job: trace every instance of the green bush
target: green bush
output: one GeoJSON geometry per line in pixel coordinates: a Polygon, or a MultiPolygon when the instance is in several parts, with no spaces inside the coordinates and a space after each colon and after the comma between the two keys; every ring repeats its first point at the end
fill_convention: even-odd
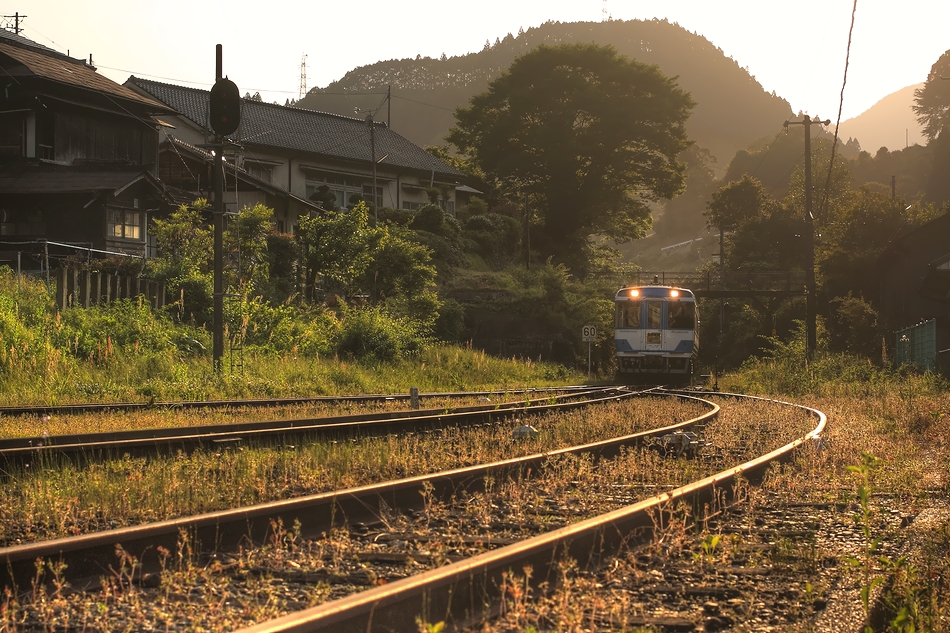
{"type": "Polygon", "coordinates": [[[400,226],[408,226],[412,221],[414,216],[412,211],[405,209],[395,209],[388,207],[382,207],[378,209],[378,219],[380,223],[389,223],[400,226]]]}
{"type": "Polygon", "coordinates": [[[337,349],[341,356],[359,360],[388,362],[418,354],[428,341],[418,330],[417,326],[408,319],[392,317],[386,310],[377,307],[358,309],[344,309],[343,317],[340,325],[337,349]]]}
{"type": "Polygon", "coordinates": [[[522,228],[521,223],[509,216],[492,213],[487,213],[472,216],[466,221],[462,235],[466,240],[475,245],[474,252],[482,257],[487,261],[497,266],[503,265],[519,257],[521,252],[522,228]]]}
{"type": "Polygon", "coordinates": [[[439,340],[447,342],[455,342],[460,341],[465,328],[464,323],[464,308],[457,300],[449,298],[445,300],[439,310],[439,314],[434,326],[434,334],[439,340]]]}

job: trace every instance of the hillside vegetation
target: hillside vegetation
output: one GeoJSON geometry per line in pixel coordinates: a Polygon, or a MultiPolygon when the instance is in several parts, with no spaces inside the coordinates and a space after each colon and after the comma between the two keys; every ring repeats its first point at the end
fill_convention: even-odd
{"type": "MultiPolygon", "coordinates": [[[[777,95],[767,93],[749,72],[702,36],[667,21],[650,20],[568,23],[551,22],[489,43],[480,52],[454,57],[390,60],[354,69],[339,80],[322,89],[314,89],[296,105],[306,108],[352,115],[354,107],[375,108],[382,102],[388,85],[392,88],[392,126],[395,131],[421,146],[442,144],[444,136],[454,124],[453,111],[486,90],[489,83],[509,67],[515,59],[542,44],[589,43],[612,46],[622,55],[645,64],[657,65],[664,75],[676,78],[680,87],[689,93],[697,105],[686,125],[689,137],[712,154],[724,167],[737,150],[764,136],[773,134],[775,129],[792,114],[789,104],[777,95]]],[[[377,118],[383,119],[385,107],[377,118]]]]}

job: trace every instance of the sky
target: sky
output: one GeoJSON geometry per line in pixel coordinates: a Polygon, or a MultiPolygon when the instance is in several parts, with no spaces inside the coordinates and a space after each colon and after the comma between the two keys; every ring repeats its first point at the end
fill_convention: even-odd
{"type": "MultiPolygon", "coordinates": [[[[101,73],[121,83],[131,74],[178,84],[209,87],[214,79],[215,44],[222,43],[224,72],[245,92],[261,92],[265,100],[282,102],[298,96],[302,55],[306,54],[307,87],[324,87],[354,68],[388,59],[422,56],[460,55],[481,50],[486,41],[548,22],[601,21],[606,16],[623,20],[665,18],[707,38],[755,76],[762,86],[788,100],[793,110],[837,120],[853,0],[800,3],[755,0],[485,0],[466,3],[442,0],[269,1],[167,0],[155,4],[122,0],[32,0],[22,3],[0,0],[1,15],[25,14],[22,35],[78,58],[92,58],[101,73]]],[[[924,81],[933,63],[950,47],[950,0],[858,0],[841,121],[858,115],[892,92],[924,81]]]]}

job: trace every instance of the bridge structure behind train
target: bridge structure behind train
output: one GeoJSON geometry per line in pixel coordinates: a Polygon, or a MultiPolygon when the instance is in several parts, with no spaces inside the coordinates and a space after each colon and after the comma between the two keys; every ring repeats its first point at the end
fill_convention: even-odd
{"type": "Polygon", "coordinates": [[[805,275],[804,271],[723,272],[717,271],[683,272],[653,271],[639,271],[627,276],[627,285],[638,286],[655,284],[690,289],[697,298],[763,297],[783,297],[806,296],[805,275]]]}

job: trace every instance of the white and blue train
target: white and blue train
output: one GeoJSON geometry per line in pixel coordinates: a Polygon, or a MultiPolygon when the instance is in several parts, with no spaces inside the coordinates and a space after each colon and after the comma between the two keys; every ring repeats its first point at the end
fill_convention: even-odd
{"type": "Polygon", "coordinates": [[[684,384],[691,382],[699,346],[699,318],[694,294],[688,289],[656,285],[623,287],[615,295],[615,340],[618,383],[684,384]]]}

